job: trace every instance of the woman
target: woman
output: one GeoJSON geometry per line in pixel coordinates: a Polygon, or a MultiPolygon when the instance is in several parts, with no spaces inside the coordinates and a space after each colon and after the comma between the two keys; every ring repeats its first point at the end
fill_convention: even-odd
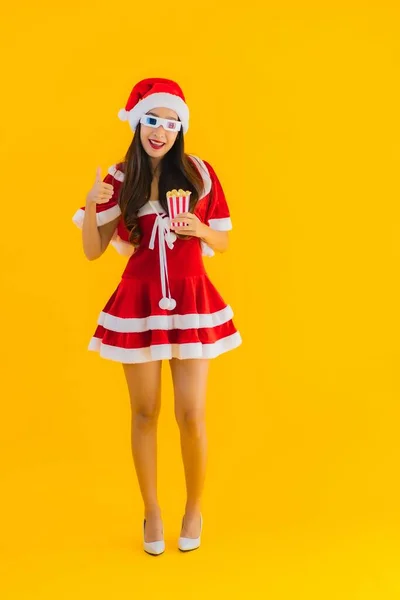
{"type": "Polygon", "coordinates": [[[205,476],[207,444],[205,426],[205,402],[209,360],[240,345],[241,338],[232,321],[233,314],[207,276],[201,256],[227,251],[228,231],[232,227],[227,203],[220,183],[211,165],[197,157],[184,153],[184,136],[189,126],[189,111],[181,88],[173,81],[159,78],[142,80],[134,86],[125,108],[118,113],[121,120],[128,120],[134,135],[124,161],[112,166],[103,181],[99,169],[92,189],[88,192],[85,205],[75,213],[73,220],[81,229],[84,253],[89,260],[99,259],[110,243],[129,258],[120,283],[101,313],[89,349],[99,352],[102,357],[122,363],[129,391],[132,411],[132,452],[139,485],[144,503],[143,549],[150,554],[161,554],[165,548],[160,506],[158,502],[156,475],[157,423],[160,409],[162,360],[169,360],[173,380],[176,418],[179,426],[187,492],[187,499],[178,546],[184,552],[200,547],[202,518],[200,505],[205,476]],[[167,192],[175,189],[191,192],[189,210],[169,218],[167,192]]]}

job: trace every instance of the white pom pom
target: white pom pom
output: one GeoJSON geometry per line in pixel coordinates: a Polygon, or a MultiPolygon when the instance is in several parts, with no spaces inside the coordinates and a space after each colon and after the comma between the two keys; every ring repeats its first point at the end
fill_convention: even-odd
{"type": "Polygon", "coordinates": [[[126,108],[119,109],[118,116],[121,121],[127,121],[129,113],[124,109],[126,108]]]}
{"type": "Polygon", "coordinates": [[[176,307],[176,303],[175,299],[171,298],[163,297],[159,302],[159,307],[164,310],[172,310],[176,307]]]}
{"type": "Polygon", "coordinates": [[[163,297],[159,302],[159,307],[164,310],[168,310],[170,305],[170,303],[169,298],[163,297]]]}

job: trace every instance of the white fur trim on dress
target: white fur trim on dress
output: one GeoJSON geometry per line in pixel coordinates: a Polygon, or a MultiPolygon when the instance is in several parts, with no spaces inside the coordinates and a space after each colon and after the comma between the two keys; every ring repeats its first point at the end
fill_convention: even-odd
{"type": "Polygon", "coordinates": [[[157,92],[159,93],[154,93],[141,100],[129,111],[121,109],[118,114],[119,118],[124,121],[128,119],[132,131],[135,131],[141,117],[154,108],[169,108],[177,113],[180,120],[181,120],[184,133],[187,132],[189,125],[189,109],[187,105],[180,96],[164,92],[157,92]]]}
{"type": "Polygon", "coordinates": [[[219,311],[207,314],[200,314],[196,313],[180,315],[181,314],[167,315],[153,315],[143,318],[123,318],[114,316],[105,312],[101,312],[98,319],[98,324],[111,331],[119,333],[139,333],[151,330],[167,330],[178,329],[183,330],[190,329],[211,328],[219,326],[227,322],[233,318],[233,313],[232,309],[229,305],[219,311]]]}
{"type": "MultiPolygon", "coordinates": [[[[96,218],[97,226],[101,226],[106,224],[116,218],[122,214],[118,203],[110,208],[96,214],[96,218]]],[[[86,211],[80,207],[73,216],[72,221],[82,230],[85,212],[86,211]]]]}
{"type": "Polygon", "coordinates": [[[108,172],[111,175],[117,180],[121,182],[125,181],[124,180],[125,174],[121,171],[116,168],[116,165],[113,165],[109,167],[108,172]]]}
{"type": "Polygon", "coordinates": [[[210,228],[219,231],[228,231],[232,229],[232,222],[230,217],[226,217],[228,218],[223,218],[209,219],[208,221],[210,228]]]}
{"type": "Polygon", "coordinates": [[[211,257],[215,255],[215,253],[214,251],[207,243],[202,240],[201,241],[202,256],[207,256],[211,257]]]}
{"type": "Polygon", "coordinates": [[[135,349],[129,349],[103,344],[100,338],[93,337],[90,342],[88,349],[92,351],[98,351],[101,357],[123,363],[140,363],[158,360],[169,360],[172,358],[185,359],[206,358],[210,359],[239,346],[242,342],[241,336],[239,332],[235,333],[210,344],[194,343],[153,345],[153,346],[135,349]]]}
{"type": "MultiPolygon", "coordinates": [[[[138,217],[140,217],[148,215],[154,215],[155,213],[149,201],[147,201],[138,211],[138,217]]],[[[152,201],[152,204],[158,213],[162,216],[168,216],[164,209],[159,201],[152,201]]]]}
{"type": "Polygon", "coordinates": [[[203,160],[198,157],[194,155],[189,155],[190,158],[192,158],[198,168],[199,171],[203,180],[203,192],[199,199],[200,199],[208,195],[211,191],[212,185],[211,177],[207,168],[203,160]]]}

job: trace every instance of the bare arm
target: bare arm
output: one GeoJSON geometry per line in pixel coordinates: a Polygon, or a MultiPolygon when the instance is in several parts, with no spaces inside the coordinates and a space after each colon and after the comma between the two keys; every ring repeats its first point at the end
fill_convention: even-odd
{"type": "Polygon", "coordinates": [[[105,252],[111,240],[120,219],[120,216],[106,224],[98,227],[96,220],[96,205],[93,201],[86,204],[85,213],[82,230],[82,239],[84,254],[88,260],[96,260],[105,252]]]}
{"type": "Polygon", "coordinates": [[[96,204],[106,204],[113,196],[114,190],[112,185],[102,181],[100,166],[97,170],[95,182],[92,189],[88,193],[86,200],[85,212],[82,229],[82,240],[84,253],[88,260],[94,260],[100,257],[109,245],[120,218],[120,215],[108,223],[100,226],[97,225],[96,210],[96,204]]]}
{"type": "Polygon", "coordinates": [[[214,250],[218,252],[222,253],[228,250],[229,244],[229,235],[228,231],[219,231],[215,230],[204,224],[200,236],[202,240],[214,250]]]}

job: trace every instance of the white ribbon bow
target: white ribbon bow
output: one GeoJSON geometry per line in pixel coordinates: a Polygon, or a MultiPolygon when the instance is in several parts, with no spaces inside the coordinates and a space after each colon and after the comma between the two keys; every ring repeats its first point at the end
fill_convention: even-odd
{"type": "Polygon", "coordinates": [[[172,250],[174,246],[173,242],[176,240],[176,235],[170,231],[170,221],[168,217],[164,218],[156,209],[150,200],[150,204],[153,210],[157,214],[154,224],[149,244],[149,248],[153,250],[155,246],[155,240],[158,231],[160,271],[160,276],[162,292],[162,297],[159,302],[159,308],[167,310],[173,310],[176,306],[176,300],[171,297],[168,274],[167,256],[165,243],[172,250]]]}

